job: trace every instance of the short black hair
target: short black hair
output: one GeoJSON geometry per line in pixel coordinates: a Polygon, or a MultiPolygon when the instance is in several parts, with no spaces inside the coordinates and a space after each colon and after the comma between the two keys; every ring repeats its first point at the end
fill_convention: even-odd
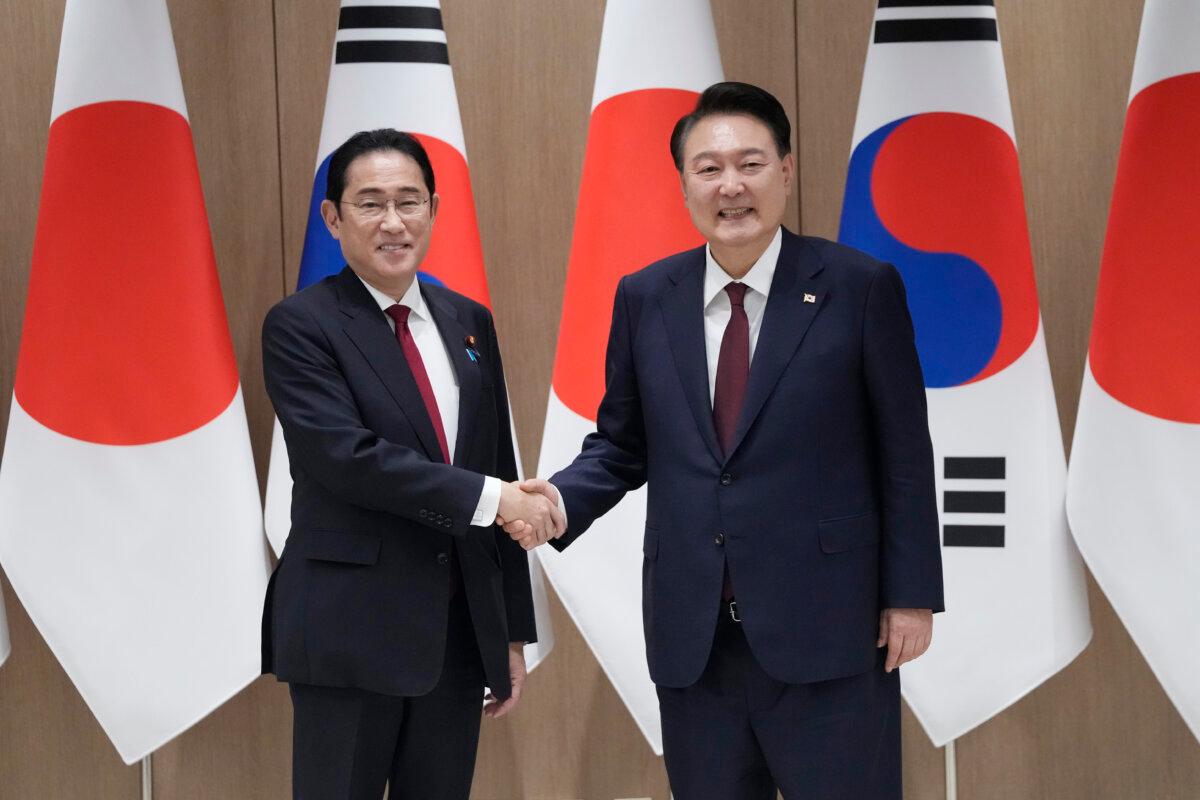
{"type": "Polygon", "coordinates": [[[430,196],[436,191],[434,173],[429,157],[420,142],[410,134],[390,128],[384,128],[355,133],[335,150],[330,158],[326,187],[326,199],[338,205],[345,188],[345,178],[348,167],[358,157],[368,153],[384,151],[396,151],[413,159],[420,169],[430,196]]]}
{"type": "Polygon", "coordinates": [[[790,139],[791,127],[784,108],[773,95],[761,88],[750,84],[730,81],[713,84],[701,94],[694,109],[676,123],[670,138],[670,151],[677,170],[682,172],[684,143],[693,126],[702,119],[715,115],[744,115],[752,117],[765,124],[771,133],[781,158],[791,152],[790,139]]]}

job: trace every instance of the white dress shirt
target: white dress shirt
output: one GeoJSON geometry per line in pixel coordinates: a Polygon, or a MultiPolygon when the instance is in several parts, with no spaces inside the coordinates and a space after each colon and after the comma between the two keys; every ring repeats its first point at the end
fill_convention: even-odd
{"type": "MultiPolygon", "coordinates": [[[[362,280],[363,284],[384,313],[384,319],[395,334],[395,321],[386,313],[386,309],[397,303],[410,308],[408,327],[419,352],[431,385],[442,422],[449,453],[452,459],[456,444],[460,390],[449,352],[430,313],[419,287],[419,281],[414,279],[405,294],[397,301],[362,280]]],[[[501,494],[501,482],[497,477],[485,476],[484,485],[470,524],[485,527],[494,525],[501,494]]]]}
{"type": "MultiPolygon", "coordinates": [[[[715,260],[710,248],[706,246],[705,253],[706,262],[703,295],[704,303],[704,321],[710,403],[714,399],[719,354],[724,333],[731,316],[732,306],[725,286],[733,280],[715,260]]],[[[764,252],[746,274],[736,281],[747,285],[743,303],[749,325],[749,364],[753,364],[753,358],[773,277],[782,246],[782,230],[780,227],[764,252]]]]}

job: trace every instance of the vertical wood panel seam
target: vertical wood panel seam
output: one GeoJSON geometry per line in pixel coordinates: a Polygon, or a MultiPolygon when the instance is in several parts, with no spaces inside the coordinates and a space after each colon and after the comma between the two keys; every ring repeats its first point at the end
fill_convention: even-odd
{"type": "Polygon", "coordinates": [[[279,72],[278,13],[275,0],[271,0],[272,22],[272,36],[274,76],[273,85],[276,114],[276,146],[279,203],[279,215],[280,279],[280,298],[287,297],[287,263],[285,217],[285,199],[282,157],[282,134],[279,72]]]}
{"type": "Polygon", "coordinates": [[[793,17],[791,27],[791,31],[793,38],[793,65],[794,83],[793,102],[795,126],[796,151],[794,155],[795,173],[795,183],[797,214],[797,234],[802,234],[804,230],[804,221],[803,194],[801,190],[802,181],[801,136],[801,109],[800,94],[801,90],[800,65],[799,4],[802,0],[793,0],[792,7],[793,17]]]}

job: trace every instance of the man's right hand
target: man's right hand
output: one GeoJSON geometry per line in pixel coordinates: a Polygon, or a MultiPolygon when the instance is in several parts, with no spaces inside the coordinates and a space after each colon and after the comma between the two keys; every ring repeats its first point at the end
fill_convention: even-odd
{"type": "MultiPolygon", "coordinates": [[[[529,550],[553,537],[560,536],[565,529],[565,518],[557,506],[557,493],[550,484],[546,483],[554,493],[553,499],[547,493],[525,488],[524,484],[515,482],[501,484],[501,497],[496,520],[512,538],[520,543],[524,549],[529,550]]],[[[525,484],[534,483],[526,480],[525,484]]]]}
{"type": "Polygon", "coordinates": [[[530,521],[519,517],[500,519],[505,516],[502,512],[498,515],[497,524],[501,524],[506,532],[526,550],[531,550],[552,538],[559,538],[566,530],[566,519],[559,507],[559,495],[557,489],[550,483],[543,479],[531,478],[520,483],[506,484],[504,488],[516,487],[528,497],[547,502],[549,506],[552,526],[545,527],[529,524],[530,521]]]}

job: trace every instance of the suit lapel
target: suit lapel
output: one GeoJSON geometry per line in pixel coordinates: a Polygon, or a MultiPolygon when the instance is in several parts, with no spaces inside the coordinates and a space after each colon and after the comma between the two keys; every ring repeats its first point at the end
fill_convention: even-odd
{"type": "Polygon", "coordinates": [[[746,394],[729,456],[735,452],[757,417],[828,296],[828,291],[814,279],[824,268],[815,254],[799,237],[784,230],[783,242],[754,353],[746,394]]]}
{"type": "Polygon", "coordinates": [[[463,462],[469,452],[480,400],[481,374],[481,364],[472,361],[467,352],[467,336],[478,332],[467,331],[459,321],[454,307],[442,297],[429,290],[423,284],[422,292],[438,329],[457,377],[459,388],[459,405],[455,451],[452,455],[452,464],[464,466],[463,462]]]}
{"type": "Polygon", "coordinates": [[[720,463],[724,460],[716,436],[710,399],[703,313],[704,251],[703,247],[691,251],[684,264],[670,277],[674,284],[659,300],[668,335],[668,341],[687,401],[703,439],[715,459],[720,463]]]}
{"type": "Polygon", "coordinates": [[[350,268],[346,267],[338,276],[340,310],[344,314],[343,329],[362,354],[410,423],[428,457],[433,461],[442,461],[441,448],[417,385],[402,350],[378,305],[350,268]]]}

